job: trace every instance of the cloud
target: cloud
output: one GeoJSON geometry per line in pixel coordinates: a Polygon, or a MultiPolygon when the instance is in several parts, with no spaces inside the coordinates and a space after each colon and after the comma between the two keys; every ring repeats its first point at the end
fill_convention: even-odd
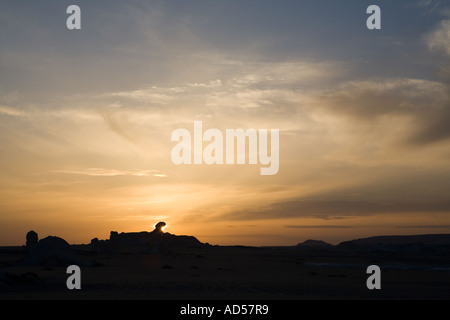
{"type": "Polygon", "coordinates": [[[64,170],[55,170],[52,172],[59,173],[72,174],[92,176],[112,177],[119,176],[137,176],[142,177],[147,176],[162,177],[166,177],[166,174],[162,173],[157,170],[120,170],[116,169],[94,168],[88,168],[84,169],[64,170]]]}
{"type": "Polygon", "coordinates": [[[427,35],[426,39],[429,49],[433,51],[439,51],[450,55],[450,20],[443,20],[434,31],[427,35]]]}
{"type": "Polygon", "coordinates": [[[422,145],[441,141],[446,140],[450,138],[450,100],[447,105],[437,110],[433,114],[432,112],[424,114],[422,116],[415,119],[417,129],[411,135],[407,141],[415,144],[422,145]]]}
{"type": "Polygon", "coordinates": [[[344,117],[359,125],[370,124],[385,124],[382,130],[377,132],[378,138],[391,132],[391,142],[407,145],[425,145],[445,140],[450,137],[450,128],[448,124],[450,117],[450,92],[446,83],[422,79],[400,78],[378,79],[380,80],[347,81],[321,94],[311,100],[316,110],[322,110],[335,117],[344,117]],[[397,123],[397,126],[392,127],[392,123],[397,123]]]}
{"type": "Polygon", "coordinates": [[[286,225],[285,228],[304,229],[339,229],[344,228],[342,229],[349,228],[354,228],[354,226],[344,225],[286,225]]]}
{"type": "Polygon", "coordinates": [[[22,111],[20,111],[10,107],[2,105],[0,105],[0,114],[8,115],[9,116],[23,116],[26,114],[22,111]]]}
{"type": "Polygon", "coordinates": [[[355,118],[359,120],[372,121],[387,115],[406,115],[429,110],[437,104],[439,104],[448,99],[447,87],[443,83],[421,79],[400,78],[392,79],[387,79],[355,81],[349,81],[339,85],[338,87],[320,95],[317,104],[324,107],[331,112],[338,115],[344,115],[355,118]]]}
{"type": "Polygon", "coordinates": [[[444,224],[440,225],[410,225],[396,226],[396,228],[407,229],[423,228],[424,229],[450,229],[450,225],[447,225],[444,224]]]}
{"type": "Polygon", "coordinates": [[[379,214],[406,213],[443,212],[450,212],[450,201],[437,201],[433,202],[421,201],[393,201],[389,202],[385,201],[353,200],[339,200],[293,199],[271,204],[265,207],[249,209],[242,211],[237,211],[225,214],[222,218],[227,219],[244,220],[283,219],[305,217],[313,217],[326,220],[333,219],[341,219],[346,217],[361,216],[370,216],[379,214]]]}
{"type": "MultiPolygon", "coordinates": [[[[119,109],[130,116],[134,112],[138,117],[130,117],[133,121],[148,118],[149,114],[159,114],[161,117],[155,125],[163,122],[168,125],[192,122],[200,116],[208,119],[208,125],[215,126],[219,123],[223,126],[242,126],[253,127],[259,125],[278,127],[284,130],[288,130],[299,127],[297,115],[307,116],[304,112],[312,95],[308,90],[318,90],[326,88],[333,82],[335,78],[345,73],[340,63],[306,61],[278,62],[237,61],[205,54],[203,67],[207,65],[209,78],[198,77],[204,81],[193,82],[188,79],[178,79],[176,85],[143,86],[134,90],[105,93],[99,97],[99,101],[119,104],[127,107],[119,109]]],[[[107,109],[102,115],[111,129],[129,139],[129,132],[124,132],[122,126],[123,122],[116,114],[119,110],[107,109]]]]}
{"type": "Polygon", "coordinates": [[[125,129],[131,126],[126,126],[127,122],[127,118],[126,114],[120,114],[114,111],[103,109],[100,113],[108,127],[115,133],[125,139],[134,144],[136,144],[136,140],[131,133],[131,129],[125,129]]]}
{"type": "MultiPolygon", "coordinates": [[[[101,114],[109,128],[119,135],[135,144],[136,138],[133,131],[136,127],[137,122],[152,121],[154,126],[188,123],[200,117],[208,120],[208,126],[266,126],[277,127],[284,131],[301,130],[310,134],[323,134],[325,129],[335,130],[335,122],[344,117],[364,130],[361,126],[377,124],[374,140],[379,139],[378,145],[391,142],[395,145],[418,146],[443,141],[450,137],[448,104],[450,100],[448,86],[440,81],[417,78],[388,78],[347,80],[352,68],[346,68],[343,63],[326,61],[264,62],[230,60],[223,57],[214,57],[206,55],[211,67],[209,80],[194,82],[179,80],[177,84],[172,86],[156,85],[131,90],[106,93],[99,98],[109,102],[113,101],[126,108],[105,109],[101,114]],[[158,114],[159,118],[156,122],[149,118],[150,114],[158,114]],[[134,127],[128,126],[128,119],[132,120],[134,127]]],[[[364,135],[364,132],[350,132],[355,126],[341,126],[341,130],[349,132],[334,132],[338,134],[364,135]]]]}
{"type": "Polygon", "coordinates": [[[418,2],[418,6],[426,10],[426,13],[431,14],[437,11],[438,11],[442,14],[447,8],[448,7],[443,6],[444,2],[445,1],[439,0],[421,0],[418,2]]]}
{"type": "Polygon", "coordinates": [[[152,86],[151,88],[128,91],[115,92],[110,94],[112,97],[125,98],[135,100],[139,100],[149,104],[166,105],[173,100],[173,95],[182,92],[186,90],[180,87],[168,88],[163,88],[152,86]]]}

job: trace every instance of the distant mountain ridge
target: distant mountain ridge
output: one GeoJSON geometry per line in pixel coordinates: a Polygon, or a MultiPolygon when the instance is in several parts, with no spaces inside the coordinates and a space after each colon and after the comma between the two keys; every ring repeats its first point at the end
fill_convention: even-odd
{"type": "Polygon", "coordinates": [[[312,251],[357,251],[369,253],[374,252],[393,255],[412,256],[450,256],[450,234],[424,234],[420,235],[399,235],[375,236],[345,241],[335,245],[319,240],[313,240],[309,239],[294,246],[295,250],[312,251]]]}
{"type": "Polygon", "coordinates": [[[342,242],[337,246],[354,245],[362,246],[383,245],[398,245],[413,244],[436,245],[450,245],[450,234],[424,234],[422,235],[400,235],[380,236],[376,236],[365,238],[356,239],[342,242]]]}

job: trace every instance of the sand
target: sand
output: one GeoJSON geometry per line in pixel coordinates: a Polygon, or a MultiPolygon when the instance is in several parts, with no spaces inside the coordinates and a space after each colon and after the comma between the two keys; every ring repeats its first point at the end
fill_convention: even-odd
{"type": "Polygon", "coordinates": [[[409,258],[371,254],[328,251],[304,251],[289,247],[258,248],[252,247],[227,247],[211,246],[186,250],[163,255],[159,254],[125,253],[93,253],[84,246],[75,246],[80,262],[91,265],[81,265],[81,290],[69,290],[66,286],[67,275],[65,266],[15,266],[14,262],[20,260],[24,254],[24,248],[18,247],[0,248],[0,268],[8,277],[0,282],[0,299],[148,299],[152,300],[187,299],[235,299],[258,300],[339,299],[450,299],[450,258],[431,259],[409,258]],[[366,268],[373,263],[381,267],[381,290],[368,290],[366,268]]]}

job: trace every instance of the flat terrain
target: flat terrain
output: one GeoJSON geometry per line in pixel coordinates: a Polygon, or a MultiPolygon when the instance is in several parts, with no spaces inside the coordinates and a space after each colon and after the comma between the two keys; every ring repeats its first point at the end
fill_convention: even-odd
{"type": "Polygon", "coordinates": [[[392,255],[342,251],[299,250],[293,247],[231,247],[211,246],[189,249],[165,255],[156,254],[94,253],[85,246],[73,246],[77,251],[80,262],[82,290],[67,290],[66,283],[66,267],[22,266],[13,265],[25,255],[25,249],[21,247],[0,247],[0,269],[3,275],[0,284],[0,299],[198,299],[407,299],[450,299],[450,257],[400,257],[392,255]],[[366,286],[366,268],[373,263],[380,266],[382,273],[381,280],[382,290],[368,290],[366,286]]]}

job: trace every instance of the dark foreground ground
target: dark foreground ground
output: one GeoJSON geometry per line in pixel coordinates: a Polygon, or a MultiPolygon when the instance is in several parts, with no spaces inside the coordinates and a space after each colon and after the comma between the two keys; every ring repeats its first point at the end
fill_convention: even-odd
{"type": "Polygon", "coordinates": [[[208,246],[165,255],[155,254],[95,253],[89,250],[87,246],[75,246],[81,262],[89,262],[90,266],[81,266],[81,290],[68,290],[66,286],[66,267],[32,266],[14,266],[14,262],[19,260],[26,254],[23,247],[0,247],[0,268],[1,272],[0,299],[185,299],[281,299],[285,300],[296,299],[450,299],[450,257],[443,256],[425,257],[406,257],[380,253],[302,250],[291,247],[265,248],[208,246]],[[381,268],[381,290],[368,290],[366,286],[366,268],[373,263],[381,268]]]}

